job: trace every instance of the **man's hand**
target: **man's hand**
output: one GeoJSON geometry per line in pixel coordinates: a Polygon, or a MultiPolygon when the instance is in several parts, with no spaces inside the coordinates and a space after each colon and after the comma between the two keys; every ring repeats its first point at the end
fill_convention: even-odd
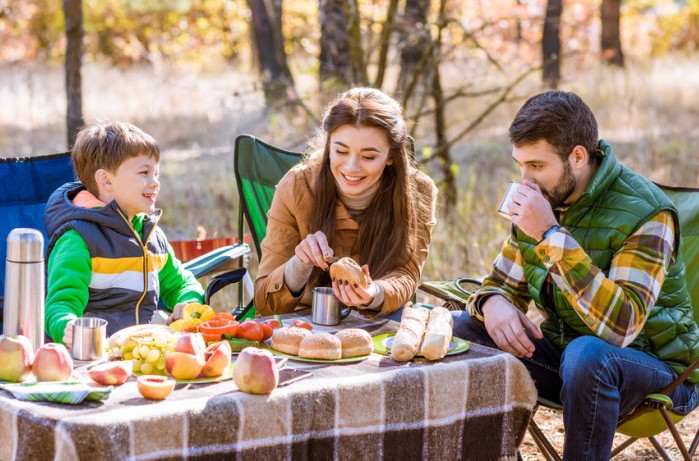
{"type": "Polygon", "coordinates": [[[295,254],[302,262],[308,266],[317,266],[324,270],[328,270],[329,266],[328,261],[331,261],[334,254],[333,250],[329,246],[325,235],[322,231],[318,231],[312,234],[308,234],[305,239],[298,244],[295,249],[295,254]]]}
{"type": "Polygon", "coordinates": [[[558,223],[556,219],[550,203],[542,193],[538,185],[530,180],[524,179],[513,196],[514,204],[509,208],[513,213],[512,222],[516,225],[526,234],[530,237],[538,241],[542,239],[543,234],[550,228],[558,223]]]}
{"type": "Polygon", "coordinates": [[[499,348],[517,357],[531,357],[535,349],[534,345],[526,334],[525,330],[529,331],[535,338],[543,338],[542,333],[538,328],[528,317],[502,296],[497,295],[488,297],[482,307],[482,312],[486,329],[499,348]]]}

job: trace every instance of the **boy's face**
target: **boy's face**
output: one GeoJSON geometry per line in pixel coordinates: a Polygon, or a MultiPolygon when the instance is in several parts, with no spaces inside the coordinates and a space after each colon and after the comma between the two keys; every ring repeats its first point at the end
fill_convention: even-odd
{"type": "Polygon", "coordinates": [[[123,162],[114,173],[106,173],[107,179],[101,188],[100,199],[107,203],[114,199],[129,219],[133,218],[136,214],[146,212],[153,212],[160,185],[159,180],[159,163],[153,158],[144,155],[136,157],[132,157],[123,162]]]}

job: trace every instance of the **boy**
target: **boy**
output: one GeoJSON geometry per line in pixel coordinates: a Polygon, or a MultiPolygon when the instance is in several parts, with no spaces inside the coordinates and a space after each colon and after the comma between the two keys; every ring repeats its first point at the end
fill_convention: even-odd
{"type": "Polygon", "coordinates": [[[178,307],[187,302],[202,302],[204,290],[191,273],[183,269],[157,223],[162,211],[154,207],[159,189],[159,171],[160,151],[154,139],[133,125],[121,122],[92,125],[78,134],[72,153],[72,160],[79,182],[67,183],[54,192],[47,203],[45,225],[49,239],[47,254],[48,271],[45,328],[54,341],[72,346],[72,320],[82,316],[95,316],[108,320],[107,335],[130,325],[148,323],[156,309],[161,295],[168,308],[178,307]]]}

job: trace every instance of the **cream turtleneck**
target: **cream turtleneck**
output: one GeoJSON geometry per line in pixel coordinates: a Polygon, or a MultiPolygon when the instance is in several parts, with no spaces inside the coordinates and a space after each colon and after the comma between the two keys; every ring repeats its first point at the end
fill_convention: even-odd
{"type": "MultiPolygon", "coordinates": [[[[291,293],[301,295],[312,271],[312,266],[307,266],[295,254],[286,264],[284,272],[284,282],[291,293]]],[[[356,195],[349,195],[345,194],[338,188],[338,197],[355,221],[361,223],[364,213],[370,204],[380,185],[379,180],[361,193],[356,195]]],[[[384,300],[384,291],[382,285],[376,284],[377,292],[372,303],[364,308],[379,310],[384,300]]]]}

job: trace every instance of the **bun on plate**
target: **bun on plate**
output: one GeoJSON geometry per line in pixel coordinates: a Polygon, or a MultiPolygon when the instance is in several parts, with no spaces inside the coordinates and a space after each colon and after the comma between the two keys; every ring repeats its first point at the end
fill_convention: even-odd
{"type": "Polygon", "coordinates": [[[373,343],[371,335],[364,330],[356,328],[351,328],[339,331],[334,335],[341,341],[342,358],[347,358],[368,355],[373,352],[373,343]]]}
{"type": "Polygon", "coordinates": [[[287,354],[294,355],[298,355],[301,341],[306,337],[313,336],[313,333],[307,329],[294,327],[281,327],[273,330],[271,341],[271,347],[274,349],[287,354]]]}
{"type": "Polygon", "coordinates": [[[329,270],[331,278],[338,280],[347,280],[349,284],[355,284],[360,285],[365,288],[368,286],[368,278],[361,268],[358,263],[351,258],[347,257],[343,257],[331,265],[329,270]]]}
{"type": "Polygon", "coordinates": [[[317,359],[334,360],[342,358],[342,354],[341,343],[339,339],[331,334],[327,333],[312,334],[302,339],[298,351],[298,356],[302,358],[317,359]]]}

